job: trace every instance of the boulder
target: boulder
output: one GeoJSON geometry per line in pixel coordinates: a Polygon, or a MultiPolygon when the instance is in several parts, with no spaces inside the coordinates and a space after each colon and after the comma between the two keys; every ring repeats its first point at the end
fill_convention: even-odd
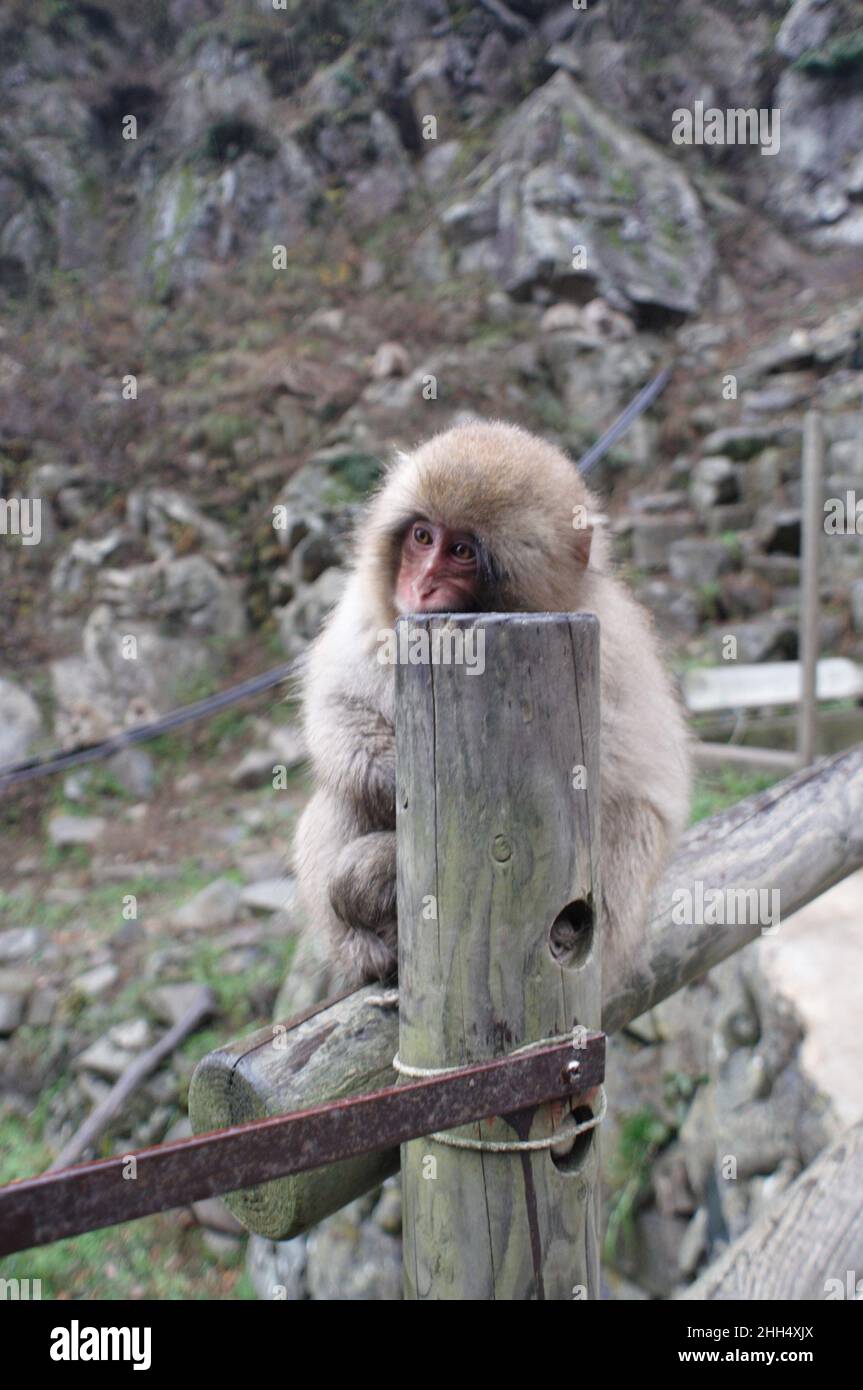
{"type": "Polygon", "coordinates": [[[4,678],[0,678],[0,767],[24,760],[29,752],[32,742],[41,730],[42,722],[38,707],[30,695],[18,685],[4,678]]]}
{"type": "Polygon", "coordinates": [[[679,163],[631,129],[623,126],[564,71],[558,71],[545,85],[527,97],[503,126],[487,157],[471,176],[469,190],[443,211],[443,235],[456,254],[457,269],[464,272],[482,268],[498,278],[507,292],[525,299],[537,286],[582,286],[585,300],[598,290],[613,306],[637,312],[661,311],[673,317],[698,312],[714,267],[714,254],[704,211],[679,163]],[[586,248],[586,265],[573,265],[574,247],[586,248]]]}

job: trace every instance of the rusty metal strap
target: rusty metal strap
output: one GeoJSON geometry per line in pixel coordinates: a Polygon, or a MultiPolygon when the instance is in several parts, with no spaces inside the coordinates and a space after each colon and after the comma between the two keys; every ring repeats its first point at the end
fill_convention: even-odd
{"type": "Polygon", "coordinates": [[[571,1040],[500,1059],[463,1067],[456,1073],[409,1082],[375,1092],[38,1176],[0,1188],[0,1254],[6,1254],[176,1207],[361,1154],[389,1149],[404,1141],[492,1116],[508,1117],[548,1101],[580,1095],[604,1080],[605,1036],[591,1032],[578,1049],[579,1068],[574,1077],[569,1066],[573,1052],[571,1040]]]}

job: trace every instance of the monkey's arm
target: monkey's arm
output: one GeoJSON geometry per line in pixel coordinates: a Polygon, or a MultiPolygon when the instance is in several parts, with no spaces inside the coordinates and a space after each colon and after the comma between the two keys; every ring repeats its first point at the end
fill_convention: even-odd
{"type": "Polygon", "coordinates": [[[326,644],[317,649],[305,688],[304,729],[318,789],[300,821],[297,838],[300,884],[312,927],[325,929],[333,942],[335,956],[352,982],[385,977],[396,967],[395,738],[392,719],[388,715],[392,697],[385,679],[393,675],[380,667],[352,659],[346,633],[326,634],[326,644]]]}
{"type": "Polygon", "coordinates": [[[358,826],[366,830],[393,830],[395,825],[395,737],[392,724],[381,713],[358,698],[335,690],[319,711],[306,718],[306,734],[309,751],[318,783],[337,797],[345,799],[356,812],[358,826]]]}
{"type": "Polygon", "coordinates": [[[645,945],[647,907],[651,892],[670,854],[674,838],[668,825],[646,799],[620,800],[602,810],[603,828],[600,865],[601,891],[602,973],[604,982],[620,986],[638,967],[645,945]]]}
{"type": "Polygon", "coordinates": [[[331,941],[331,954],[341,967],[347,983],[386,978],[396,967],[396,840],[395,831],[358,832],[356,815],[351,807],[324,788],[318,788],[308,804],[298,824],[295,846],[296,865],[309,931],[324,931],[331,941]]]}

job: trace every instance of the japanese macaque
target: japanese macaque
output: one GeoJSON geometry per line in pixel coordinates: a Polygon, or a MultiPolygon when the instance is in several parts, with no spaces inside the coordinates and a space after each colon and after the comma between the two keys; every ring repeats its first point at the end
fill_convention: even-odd
{"type": "Polygon", "coordinates": [[[310,929],[328,932],[331,952],[349,984],[387,978],[397,965],[394,705],[395,667],[379,662],[379,634],[404,614],[438,612],[593,612],[600,621],[602,896],[601,921],[604,980],[622,984],[638,961],[649,894],[687,818],[689,781],[687,736],[678,703],[662,666],[648,616],[612,573],[594,499],[571,461],[561,451],[517,426],[480,422],[457,426],[432,438],[410,455],[398,454],[358,525],[355,556],[342,596],[308,654],[304,678],[304,726],[317,788],[298,825],[296,862],[310,929]]]}

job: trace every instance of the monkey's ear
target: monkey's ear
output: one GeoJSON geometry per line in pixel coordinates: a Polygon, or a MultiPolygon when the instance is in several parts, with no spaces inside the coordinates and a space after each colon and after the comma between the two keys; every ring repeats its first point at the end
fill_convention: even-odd
{"type": "Polygon", "coordinates": [[[572,522],[573,544],[575,556],[580,566],[585,569],[589,562],[594,526],[597,517],[588,511],[587,507],[583,505],[578,505],[573,508],[572,522]]]}
{"type": "Polygon", "coordinates": [[[593,531],[593,525],[589,523],[574,533],[575,554],[579,564],[583,568],[587,568],[589,562],[593,531]]]}

